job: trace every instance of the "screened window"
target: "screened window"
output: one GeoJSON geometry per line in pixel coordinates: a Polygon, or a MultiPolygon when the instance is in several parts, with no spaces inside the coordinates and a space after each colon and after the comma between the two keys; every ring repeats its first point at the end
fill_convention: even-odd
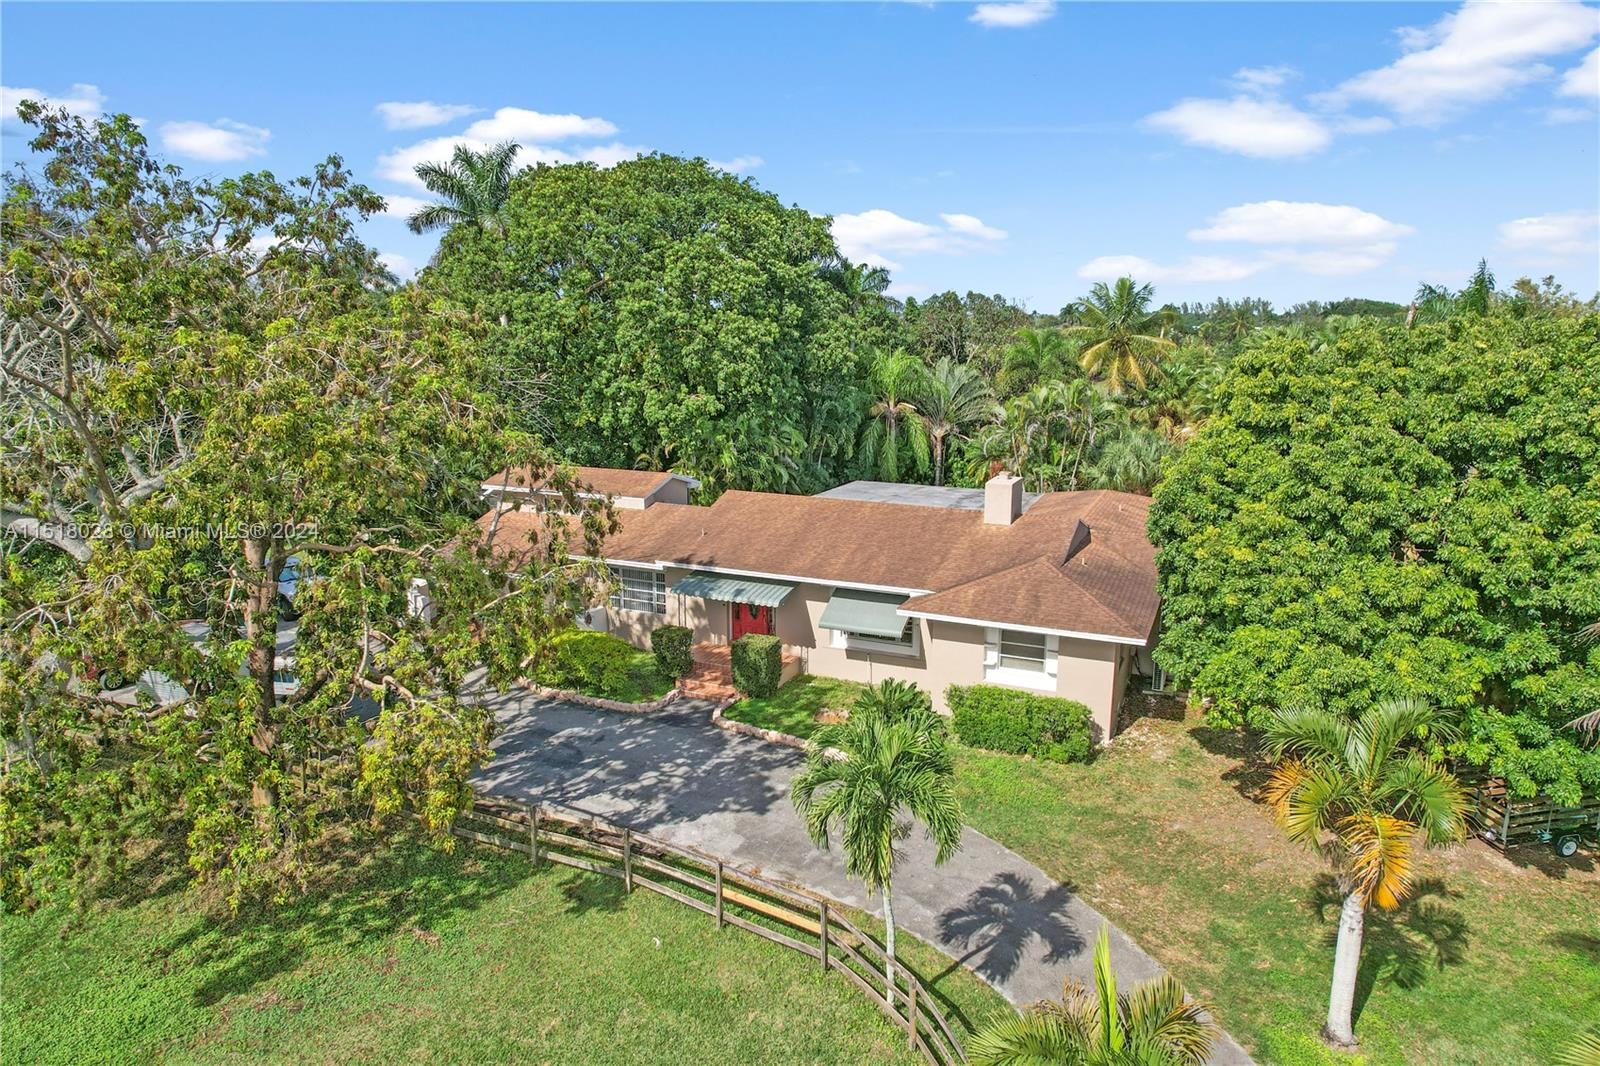
{"type": "Polygon", "coordinates": [[[1003,669],[1031,672],[1041,672],[1045,670],[1047,654],[1047,635],[1039,634],[1000,630],[998,665],[1003,669]]]}
{"type": "Polygon", "coordinates": [[[665,579],[664,572],[637,568],[611,567],[617,585],[610,596],[610,604],[613,609],[660,614],[665,613],[666,601],[665,579]]]}

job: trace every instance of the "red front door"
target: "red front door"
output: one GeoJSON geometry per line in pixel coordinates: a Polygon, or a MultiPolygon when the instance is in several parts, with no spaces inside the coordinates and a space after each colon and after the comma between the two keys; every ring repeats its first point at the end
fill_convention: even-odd
{"type": "Polygon", "coordinates": [[[771,607],[735,603],[731,605],[732,617],[732,639],[736,640],[742,636],[751,633],[766,635],[772,634],[772,611],[771,607]]]}

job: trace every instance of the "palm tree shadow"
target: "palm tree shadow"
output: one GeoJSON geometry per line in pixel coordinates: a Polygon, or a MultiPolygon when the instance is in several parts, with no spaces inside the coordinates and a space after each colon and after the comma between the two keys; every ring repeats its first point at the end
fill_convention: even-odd
{"type": "Polygon", "coordinates": [[[1061,913],[1073,896],[1070,886],[1056,884],[1038,895],[1030,881],[1017,874],[1003,873],[975,891],[959,906],[939,915],[938,935],[944,943],[968,949],[940,977],[965,964],[990,981],[1004,981],[1015,972],[1028,945],[1037,937],[1046,948],[1045,962],[1056,962],[1081,952],[1086,946],[1082,935],[1061,913]]]}
{"type": "MultiPolygon", "coordinates": [[[[1373,906],[1366,911],[1362,957],[1357,979],[1354,1013],[1357,1020],[1371,994],[1380,986],[1392,985],[1406,990],[1421,987],[1433,973],[1463,962],[1469,943],[1469,927],[1462,913],[1443,902],[1460,897],[1439,878],[1425,878],[1415,883],[1408,898],[1391,912],[1373,906]]],[[[1325,925],[1322,938],[1330,953],[1336,945],[1343,894],[1334,876],[1322,875],[1313,888],[1312,905],[1325,925]]]]}

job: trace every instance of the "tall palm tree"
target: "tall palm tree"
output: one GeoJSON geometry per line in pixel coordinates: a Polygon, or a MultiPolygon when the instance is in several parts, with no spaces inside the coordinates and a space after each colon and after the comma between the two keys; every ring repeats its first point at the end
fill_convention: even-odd
{"type": "Polygon", "coordinates": [[[970,1066],[1024,1066],[1028,1064],[1127,1064],[1131,1066],[1189,1066],[1205,1062],[1215,1032],[1204,1004],[1188,999],[1182,986],[1170,973],[1138,985],[1130,993],[1118,994],[1112,970],[1107,929],[1102,928],[1094,951],[1094,987],[1068,979],[1064,984],[1061,1002],[1042,1001],[1022,1013],[989,1024],[970,1041],[967,1048],[970,1066]]]}
{"type": "Polygon", "coordinates": [[[845,854],[847,872],[881,895],[887,932],[885,971],[887,1000],[894,1001],[895,931],[892,900],[892,884],[898,844],[909,836],[913,820],[921,822],[936,851],[935,864],[945,863],[961,846],[962,816],[954,786],[954,764],[944,721],[921,700],[913,707],[902,692],[883,693],[859,701],[846,721],[818,729],[806,747],[805,767],[792,783],[791,798],[816,846],[827,850],[831,833],[837,833],[845,854]]]}
{"type": "Polygon", "coordinates": [[[874,349],[868,352],[870,360],[868,375],[870,401],[867,420],[862,430],[860,455],[867,467],[876,466],[883,481],[899,481],[902,464],[901,447],[908,448],[916,471],[927,470],[930,457],[930,440],[927,421],[912,400],[923,390],[924,365],[902,350],[886,353],[874,349]]]}
{"type": "Polygon", "coordinates": [[[1467,284],[1456,297],[1456,304],[1459,310],[1469,314],[1486,315],[1495,299],[1495,278],[1485,259],[1481,260],[1467,284]]]}
{"type": "Polygon", "coordinates": [[[415,233],[467,223],[491,232],[500,232],[503,228],[502,210],[508,198],[514,158],[521,147],[516,143],[505,142],[480,152],[458,144],[449,163],[420,163],[414,171],[426,187],[443,201],[419,209],[408,218],[408,226],[415,233]]]}
{"type": "Polygon", "coordinates": [[[884,295],[891,282],[889,271],[881,267],[864,264],[853,264],[841,256],[823,268],[823,274],[844,296],[852,314],[860,313],[863,309],[876,303],[887,303],[890,299],[884,295]]]}
{"type": "Polygon", "coordinates": [[[1154,291],[1151,285],[1136,286],[1131,278],[1122,277],[1112,287],[1097,282],[1088,297],[1077,305],[1077,325],[1066,328],[1067,334],[1082,340],[1081,365],[1087,373],[1105,380],[1114,393],[1120,393],[1128,381],[1144,388],[1150,376],[1159,372],[1157,362],[1160,356],[1176,346],[1167,334],[1175,318],[1168,310],[1149,311],[1154,291]]]}
{"type": "Polygon", "coordinates": [[[1073,356],[1072,347],[1061,330],[1052,328],[1024,328],[1017,331],[1016,340],[1001,353],[1001,368],[998,375],[998,384],[1003,394],[1014,395],[1051,380],[1057,380],[1066,376],[1068,362],[1073,356]]]}
{"type": "Polygon", "coordinates": [[[926,373],[916,405],[924,420],[931,447],[935,485],[942,485],[947,451],[950,444],[963,438],[968,428],[982,421],[992,408],[993,395],[987,383],[973,366],[941,356],[926,373]]]}
{"type": "Polygon", "coordinates": [[[1418,736],[1444,740],[1451,732],[1439,713],[1409,699],[1379,703],[1353,720],[1321,709],[1289,709],[1274,714],[1265,731],[1266,752],[1277,762],[1265,792],[1289,838],[1313,846],[1334,864],[1343,897],[1325,1036],[1337,1045],[1354,1045],[1352,1015],[1366,910],[1374,904],[1385,909],[1397,908],[1412,886],[1414,842],[1440,844],[1462,838],[1466,803],[1460,785],[1448,771],[1413,745],[1418,736]]]}

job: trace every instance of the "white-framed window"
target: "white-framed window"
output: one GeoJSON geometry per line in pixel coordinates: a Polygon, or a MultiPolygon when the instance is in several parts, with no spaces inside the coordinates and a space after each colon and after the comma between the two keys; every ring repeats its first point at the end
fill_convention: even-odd
{"type": "Polygon", "coordinates": [[[610,568],[616,584],[609,601],[613,609],[647,613],[664,614],[666,607],[665,575],[662,571],[639,568],[614,566],[610,568]]]}
{"type": "Polygon", "coordinates": [[[841,630],[832,630],[832,645],[836,648],[852,650],[879,652],[896,655],[914,656],[920,653],[920,633],[915,619],[907,619],[906,624],[899,638],[890,638],[841,630]]]}
{"type": "Polygon", "coordinates": [[[1005,629],[986,628],[985,681],[998,684],[1046,690],[1055,690],[1058,658],[1058,638],[1052,635],[1005,629]]]}

